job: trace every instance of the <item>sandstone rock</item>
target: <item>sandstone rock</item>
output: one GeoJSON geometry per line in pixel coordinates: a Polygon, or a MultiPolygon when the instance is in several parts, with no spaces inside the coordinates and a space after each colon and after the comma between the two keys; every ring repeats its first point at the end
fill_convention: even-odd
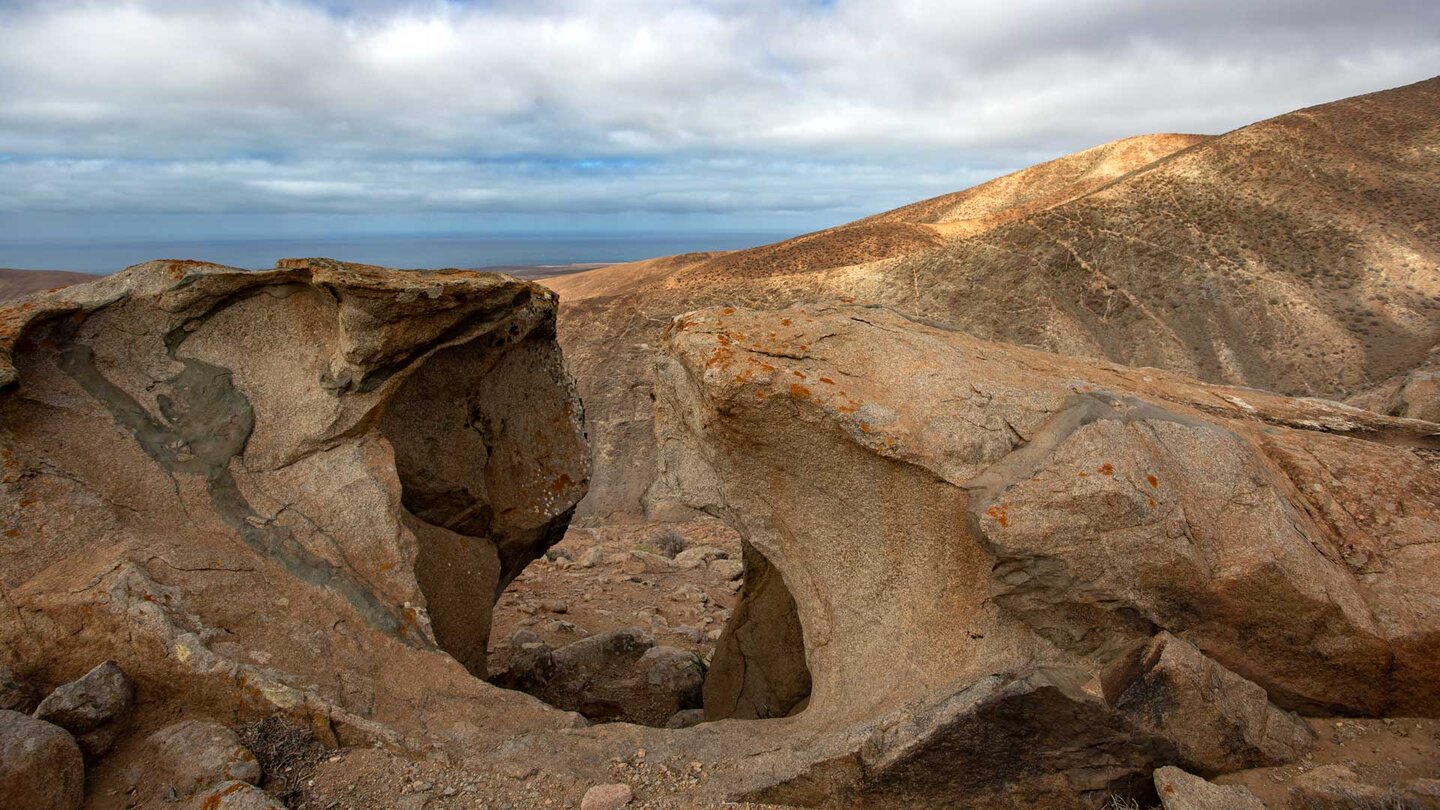
{"type": "MultiPolygon", "coordinates": [[[[0,584],[25,623],[0,616],[0,649],[44,678],[59,679],[102,656],[115,658],[157,702],[217,716],[254,703],[315,720],[321,736],[387,735],[372,717],[410,704],[422,682],[459,702],[485,686],[448,669],[441,651],[483,675],[493,601],[516,574],[559,539],[589,477],[582,411],[553,338],[555,295],[538,286],[503,275],[465,271],[407,272],[318,260],[286,261],[274,270],[253,272],[192,262],[156,262],[0,309],[0,431],[7,451],[0,495],[4,525],[27,542],[0,546],[0,584]]],[[[501,693],[491,706],[522,707],[501,693]]]]}
{"type": "Polygon", "coordinates": [[[1265,805],[1246,788],[1239,786],[1223,786],[1214,784],[1175,767],[1168,766],[1157,769],[1154,774],[1154,784],[1164,810],[1266,810],[1265,805]]]}
{"type": "Polygon", "coordinates": [[[587,568],[592,568],[605,563],[605,552],[600,546],[592,546],[584,551],[580,556],[577,563],[582,567],[587,568]]]}
{"type": "MultiPolygon", "coordinates": [[[[1440,440],[1428,423],[1386,417],[1336,404],[1205,385],[1151,369],[1137,370],[983,342],[875,308],[818,306],[764,313],[721,307],[677,318],[668,332],[656,388],[662,468],[654,495],[724,518],[748,540],[742,601],[713,659],[706,704],[769,706],[776,695],[767,673],[808,671],[810,700],[793,722],[810,728],[869,729],[893,711],[928,716],[957,698],[997,675],[1010,685],[1041,671],[1079,672],[1074,690],[1020,688],[1044,734],[1083,710],[1112,735],[1101,745],[1134,750],[1082,778],[1079,764],[1018,751],[1006,756],[1029,764],[1004,787],[994,766],[932,778],[921,769],[896,769],[838,742],[782,784],[799,794],[820,788],[943,803],[958,795],[986,796],[995,807],[1066,806],[1079,793],[1142,784],[1155,766],[1180,761],[1186,730],[1142,725],[1105,699],[1100,676],[1162,630],[1183,638],[1213,661],[1161,667],[1182,701],[1174,717],[1198,717],[1207,694],[1219,702],[1208,716],[1243,732],[1239,757],[1284,758],[1305,745],[1291,722],[1264,701],[1289,710],[1440,714],[1440,547],[1440,476],[1431,460],[1440,440]],[[790,643],[743,644],[748,612],[769,612],[764,628],[782,627],[792,609],[799,631],[790,643]],[[774,571],[767,597],[757,584],[767,565],[774,571]],[[1219,684],[1198,683],[1185,674],[1203,672],[1219,684]]],[[[951,752],[946,735],[903,724],[906,750],[951,752]]],[[[1212,748],[1192,755],[1224,762],[1212,748]]]]}
{"type": "Polygon", "coordinates": [[[285,805],[258,787],[241,781],[232,781],[220,784],[205,790],[196,796],[195,806],[204,810],[285,810],[285,805]]]}
{"type": "Polygon", "coordinates": [[[39,699],[37,692],[33,685],[17,676],[9,667],[0,665],[0,710],[14,711],[28,713],[33,710],[39,699]]]}
{"type": "Polygon", "coordinates": [[[40,703],[33,714],[36,718],[58,725],[71,733],[87,757],[98,758],[108,752],[128,722],[134,701],[134,685],[114,661],[105,661],[77,680],[60,686],[40,703]]]}
{"type": "Polygon", "coordinates": [[[237,734],[229,728],[217,723],[195,720],[185,720],[165,727],[153,733],[146,741],[144,780],[154,786],[159,797],[177,796],[186,799],[205,788],[228,782],[258,783],[261,777],[260,765],[251,751],[242,744],[237,734]]]}
{"type": "Polygon", "coordinates": [[[744,572],[743,562],[735,560],[716,560],[708,565],[707,572],[717,579],[724,581],[732,581],[740,579],[744,572]]]}
{"type": "Polygon", "coordinates": [[[721,549],[711,546],[699,546],[683,550],[673,558],[677,567],[684,569],[692,569],[702,567],[714,560],[724,559],[728,554],[721,549]]]}
{"type": "Polygon", "coordinates": [[[0,710],[0,807],[34,810],[75,810],[82,805],[85,782],[82,753],[71,735],[58,726],[9,710],[0,710]]]}
{"type": "Polygon", "coordinates": [[[1285,764],[1305,755],[1314,742],[1314,734],[1302,720],[1270,704],[1264,690],[1211,660],[1192,645],[1167,633],[1159,634],[1130,660],[1122,660],[1106,685],[1114,706],[1141,728],[1175,741],[1183,767],[1204,775],[1216,775],[1245,769],[1285,764]]]}
{"type": "Polygon", "coordinates": [[[582,798],[581,805],[581,810],[616,810],[629,804],[633,797],[633,790],[626,784],[596,785],[588,789],[582,798]]]}

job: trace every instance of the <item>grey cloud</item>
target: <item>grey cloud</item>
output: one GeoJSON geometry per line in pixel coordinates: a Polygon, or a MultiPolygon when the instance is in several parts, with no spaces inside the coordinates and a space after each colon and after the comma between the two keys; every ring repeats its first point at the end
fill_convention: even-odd
{"type": "Polygon", "coordinates": [[[1066,0],[840,0],[831,4],[783,0],[446,3],[442,2],[145,0],[113,4],[51,0],[0,4],[0,210],[353,211],[390,210],[730,211],[747,205],[814,211],[861,210],[956,188],[993,173],[1118,137],[1152,131],[1221,131],[1296,107],[1426,78],[1440,67],[1440,3],[1424,2],[1066,0]],[[582,160],[640,159],[622,170],[587,173],[582,160]]]}

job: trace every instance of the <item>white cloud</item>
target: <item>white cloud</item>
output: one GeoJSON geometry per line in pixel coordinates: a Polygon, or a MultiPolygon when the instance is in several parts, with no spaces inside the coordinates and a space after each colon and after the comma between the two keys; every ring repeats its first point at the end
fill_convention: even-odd
{"type": "Polygon", "coordinates": [[[1440,5],[1428,0],[1364,3],[1318,0],[1148,2],[1144,0],[1008,0],[960,3],[953,0],[688,0],[546,0],[486,3],[139,0],[112,3],[49,0],[0,4],[0,210],[378,210],[543,210],[545,206],[624,211],[772,204],[782,210],[859,211],[951,189],[984,175],[1114,138],[1151,131],[1219,131],[1300,106],[1426,78],[1440,66],[1440,5]]]}

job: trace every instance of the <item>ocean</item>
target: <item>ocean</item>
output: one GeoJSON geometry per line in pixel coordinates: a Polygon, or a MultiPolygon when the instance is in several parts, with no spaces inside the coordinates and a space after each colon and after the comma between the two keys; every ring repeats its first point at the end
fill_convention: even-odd
{"type": "Polygon", "coordinates": [[[614,263],[695,251],[733,250],[769,243],[794,235],[786,233],[673,233],[655,234],[619,233],[615,234],[495,236],[393,236],[175,241],[108,241],[0,242],[0,267],[106,273],[152,259],[193,259],[252,269],[270,267],[279,258],[318,257],[404,268],[557,266],[592,263],[614,263]]]}

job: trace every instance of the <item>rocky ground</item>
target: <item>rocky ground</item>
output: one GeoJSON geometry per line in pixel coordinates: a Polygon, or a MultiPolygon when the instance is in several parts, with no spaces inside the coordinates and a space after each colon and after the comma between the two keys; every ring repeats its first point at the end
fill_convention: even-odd
{"type": "Polygon", "coordinates": [[[735,606],[740,582],[740,539],[735,532],[717,521],[668,524],[645,523],[593,528],[571,528],[560,543],[526,569],[502,595],[494,610],[491,656],[505,653],[506,641],[517,630],[530,630],[552,647],[559,647],[594,634],[625,627],[641,627],[653,633],[659,643],[686,649],[707,658],[735,606]]]}

